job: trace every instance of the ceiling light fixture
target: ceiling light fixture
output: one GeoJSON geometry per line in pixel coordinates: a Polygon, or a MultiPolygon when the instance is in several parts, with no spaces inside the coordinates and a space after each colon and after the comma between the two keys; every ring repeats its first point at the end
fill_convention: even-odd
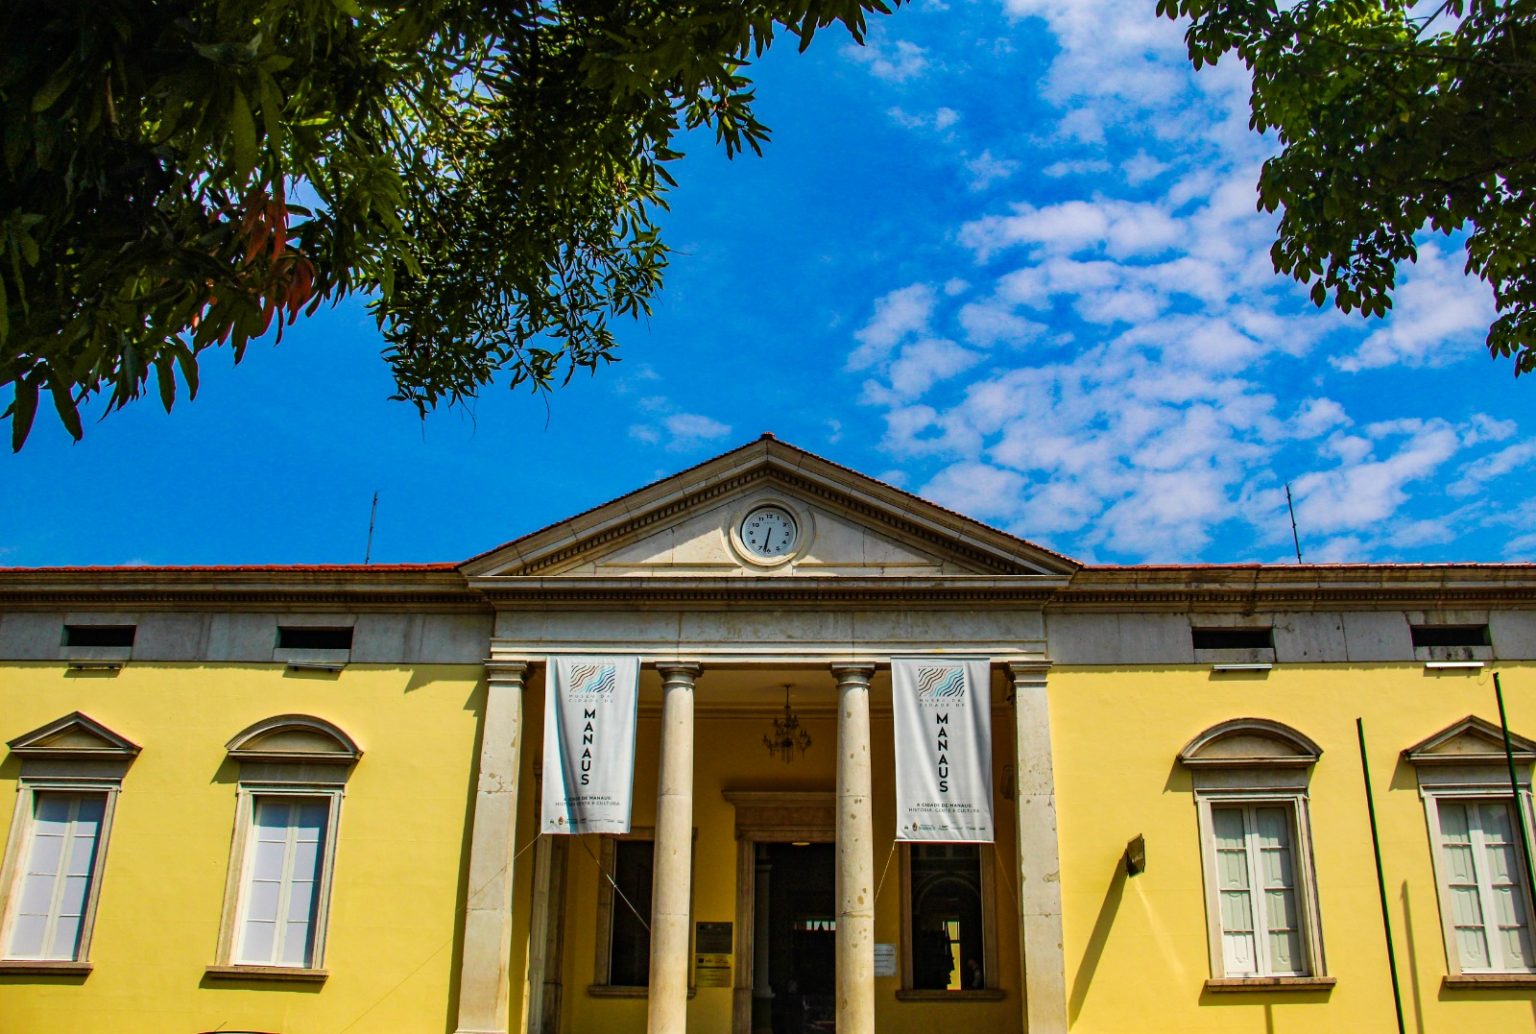
{"type": "Polygon", "coordinates": [[[779,757],[786,763],[792,762],[796,748],[802,757],[812,742],[810,735],[801,725],[799,718],[791,707],[789,698],[791,685],[785,684],[784,716],[774,718],[772,733],[764,735],[763,741],[771,756],[779,757]]]}

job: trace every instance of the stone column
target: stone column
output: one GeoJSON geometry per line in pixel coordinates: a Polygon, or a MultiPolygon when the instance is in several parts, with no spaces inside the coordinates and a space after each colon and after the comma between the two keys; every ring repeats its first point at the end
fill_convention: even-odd
{"type": "MultiPolygon", "coordinates": [[[[529,925],[529,955],[524,993],[527,1034],[553,1034],[558,1031],[562,992],[561,962],[563,949],[565,875],[568,836],[539,836],[533,851],[534,884],[529,925]]],[[[538,781],[534,797],[538,799],[538,781]]]]}
{"type": "Polygon", "coordinates": [[[523,692],[527,662],[490,660],[484,662],[488,681],[474,807],[459,980],[459,1001],[456,1034],[508,1034],[511,983],[510,958],[513,935],[513,874],[523,716],[523,692]]]}
{"type": "Polygon", "coordinates": [[[874,1034],[874,947],[873,827],[872,822],[869,704],[869,683],[875,667],[870,664],[832,665],[838,688],[836,840],[835,894],[836,898],[836,1028],[839,1034],[874,1034]]]}
{"type": "Polygon", "coordinates": [[[694,748],[694,684],[701,667],[696,663],[665,663],[657,666],[663,681],[660,755],[654,850],[648,1028],[650,1034],[686,1034],[690,939],[690,909],[694,748]]]}
{"type": "Polygon", "coordinates": [[[1024,1003],[1024,1029],[1027,1034],[1065,1034],[1068,1028],[1058,844],[1055,809],[1052,746],[1047,693],[1049,660],[1010,663],[1014,702],[1019,927],[1024,1003]]]}

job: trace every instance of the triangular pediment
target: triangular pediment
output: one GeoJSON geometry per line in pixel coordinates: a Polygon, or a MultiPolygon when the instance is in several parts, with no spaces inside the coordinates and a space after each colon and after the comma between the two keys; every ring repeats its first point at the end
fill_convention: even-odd
{"type": "Polygon", "coordinates": [[[1062,577],[1078,569],[1076,562],[767,436],[746,446],[467,561],[461,569],[471,578],[542,577],[732,577],[765,575],[856,578],[1026,575],[1062,577]],[[780,557],[755,557],[742,538],[743,521],[769,506],[790,515],[797,535],[793,553],[780,557]]]}
{"type": "MultiPolygon", "coordinates": [[[[1470,715],[1404,751],[1404,755],[1415,764],[1434,764],[1505,763],[1506,757],[1502,731],[1499,726],[1480,717],[1470,715]]],[[[1526,765],[1536,761],[1536,742],[1511,732],[1510,743],[1515,761],[1526,765]]]]}
{"type": "Polygon", "coordinates": [[[82,759],[89,758],[134,757],[139,753],[140,747],[86,715],[75,712],[8,741],[8,745],[12,753],[22,757],[40,757],[82,759]]]}

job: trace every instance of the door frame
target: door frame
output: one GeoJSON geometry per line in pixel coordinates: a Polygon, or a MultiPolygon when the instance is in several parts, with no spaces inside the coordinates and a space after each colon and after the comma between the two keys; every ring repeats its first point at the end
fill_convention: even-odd
{"type": "Polygon", "coordinates": [[[755,973],[755,932],[756,845],[760,843],[790,843],[796,841],[835,843],[836,791],[770,791],[724,790],[723,797],[735,807],[735,835],[737,842],[736,892],[736,952],[732,1007],[732,1034],[751,1034],[753,980],[755,973]]]}

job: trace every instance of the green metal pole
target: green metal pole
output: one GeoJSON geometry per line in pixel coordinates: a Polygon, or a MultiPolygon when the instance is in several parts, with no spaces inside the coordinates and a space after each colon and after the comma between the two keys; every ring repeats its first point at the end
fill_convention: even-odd
{"type": "Polygon", "coordinates": [[[1382,861],[1377,821],[1375,809],[1362,719],[1357,717],[1356,726],[1375,863],[1382,920],[1384,930],[1398,1034],[1405,1034],[1405,1028],[1402,1004],[1382,861]]]}
{"type": "MultiPolygon", "coordinates": [[[[1536,874],[1533,870],[1530,837],[1527,827],[1524,804],[1521,799],[1505,705],[1499,673],[1495,672],[1493,678],[1514,807],[1514,818],[1520,834],[1523,868],[1530,907],[1536,907],[1536,874]]],[[[1527,923],[1531,919],[1527,909],[1527,923]]]]}

